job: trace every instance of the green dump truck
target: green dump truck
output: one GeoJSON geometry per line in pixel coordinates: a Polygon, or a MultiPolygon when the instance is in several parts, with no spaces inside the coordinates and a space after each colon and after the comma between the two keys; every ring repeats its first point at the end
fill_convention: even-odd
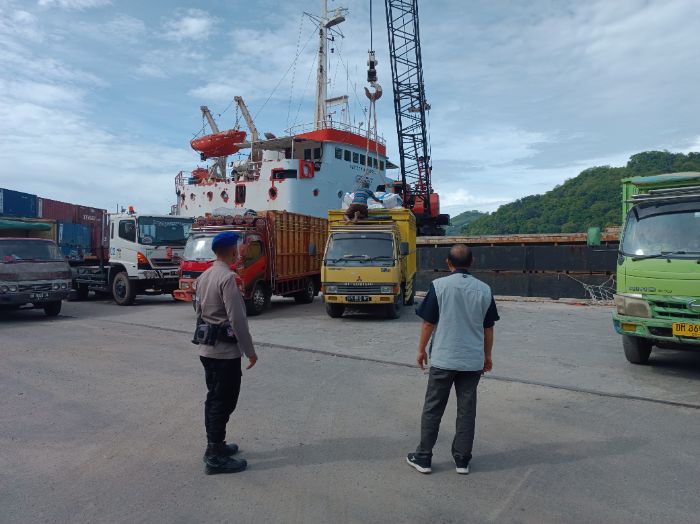
{"type": "Polygon", "coordinates": [[[622,184],[622,201],[624,222],[617,267],[617,290],[613,320],[616,331],[621,334],[625,356],[630,363],[643,364],[648,362],[652,348],[700,350],[700,172],[687,172],[623,179],[622,184]]]}

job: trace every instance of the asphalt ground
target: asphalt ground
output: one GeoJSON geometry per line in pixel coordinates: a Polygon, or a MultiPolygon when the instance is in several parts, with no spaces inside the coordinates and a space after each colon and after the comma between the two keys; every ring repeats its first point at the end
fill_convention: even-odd
{"type": "Polygon", "coordinates": [[[229,428],[230,439],[238,442],[251,467],[241,475],[205,476],[202,467],[204,379],[195,347],[189,341],[193,322],[191,306],[156,297],[143,299],[130,308],[99,300],[65,304],[61,318],[48,319],[35,310],[1,315],[0,334],[0,522],[571,522],[697,522],[700,511],[700,353],[655,351],[650,367],[627,364],[618,337],[611,328],[609,309],[549,303],[501,303],[492,374],[482,378],[472,473],[467,477],[455,474],[449,451],[454,425],[454,401],[450,402],[436,450],[433,475],[421,475],[405,465],[405,453],[416,447],[426,376],[412,366],[420,322],[408,308],[398,321],[379,320],[359,313],[335,320],[327,317],[319,300],[301,307],[290,301],[275,301],[271,310],[250,321],[260,357],[257,367],[244,373],[241,400],[229,428]]]}

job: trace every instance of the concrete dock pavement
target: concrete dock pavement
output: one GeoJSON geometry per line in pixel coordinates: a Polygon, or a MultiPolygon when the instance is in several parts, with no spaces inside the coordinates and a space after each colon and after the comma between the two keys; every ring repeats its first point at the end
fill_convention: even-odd
{"type": "MultiPolygon", "coordinates": [[[[700,409],[573,391],[514,381],[484,379],[479,388],[480,399],[472,474],[466,477],[455,474],[449,451],[454,425],[454,404],[450,402],[436,451],[433,475],[422,476],[405,464],[404,456],[416,446],[426,375],[401,363],[412,359],[417,325],[409,311],[395,323],[352,318],[338,322],[324,318],[319,302],[298,308],[281,304],[250,322],[258,339],[263,341],[258,366],[244,373],[241,399],[230,428],[230,439],[238,442],[251,468],[242,474],[208,477],[202,472],[204,375],[188,336],[192,311],[184,305],[147,301],[131,309],[98,302],[67,305],[64,316],[51,321],[29,311],[0,318],[3,363],[0,378],[0,522],[396,522],[698,522],[700,482],[700,409]],[[391,349],[381,350],[370,336],[380,327],[391,349]],[[346,337],[357,325],[366,326],[366,338],[346,337]]],[[[517,332],[522,324],[545,325],[556,311],[561,324],[571,332],[602,321],[594,309],[573,308],[568,324],[568,310],[536,310],[504,306],[502,314],[517,332]]],[[[682,396],[694,402],[689,385],[697,385],[700,372],[691,365],[674,373],[655,374],[654,388],[642,392],[670,398],[678,381],[682,396]]],[[[541,360],[520,358],[506,327],[496,344],[495,365],[526,377],[541,360]]],[[[628,364],[618,354],[598,365],[598,385],[611,388],[628,364]]],[[[588,354],[572,363],[593,374],[595,355],[588,354]]],[[[563,357],[548,368],[556,377],[568,361],[563,357]]],[[[613,345],[614,338],[603,334],[601,345],[613,345]]]]}

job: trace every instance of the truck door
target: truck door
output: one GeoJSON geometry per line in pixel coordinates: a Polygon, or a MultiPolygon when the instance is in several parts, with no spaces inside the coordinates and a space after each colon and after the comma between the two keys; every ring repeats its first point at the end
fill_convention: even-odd
{"type": "Polygon", "coordinates": [[[253,284],[261,280],[265,281],[266,268],[268,263],[264,245],[262,238],[258,235],[247,235],[241,249],[241,269],[237,272],[243,280],[247,296],[251,293],[253,284]]]}
{"type": "Polygon", "coordinates": [[[110,244],[110,261],[116,262],[118,261],[126,263],[128,268],[134,270],[129,264],[133,264],[136,260],[136,242],[137,238],[136,223],[135,219],[120,219],[117,223],[117,237],[110,244]]]}

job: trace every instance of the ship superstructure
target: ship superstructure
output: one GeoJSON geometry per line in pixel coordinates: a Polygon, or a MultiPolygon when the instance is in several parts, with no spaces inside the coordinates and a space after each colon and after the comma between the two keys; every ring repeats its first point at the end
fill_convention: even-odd
{"type": "MultiPolygon", "coordinates": [[[[281,210],[321,217],[326,216],[329,209],[339,209],[345,193],[353,191],[362,180],[367,180],[372,188],[391,184],[386,175],[386,170],[396,167],[387,160],[385,140],[379,136],[371,119],[364,128],[350,124],[348,96],[327,99],[328,44],[329,32],[345,20],[346,10],[341,8],[328,12],[326,0],[321,1],[321,16],[312,18],[318,23],[319,41],[316,98],[313,123],[288,129],[284,137],[275,137],[268,133],[261,141],[248,111],[240,96],[235,99],[251,132],[249,141],[236,144],[236,149],[249,150],[248,159],[227,164],[222,176],[222,158],[216,158],[209,169],[200,168],[190,173],[181,172],[176,178],[177,214],[196,217],[211,214],[236,214],[246,209],[263,210],[281,210]],[[328,107],[341,104],[344,119],[334,120],[328,107]]],[[[382,94],[366,92],[371,104],[382,94]]]]}

